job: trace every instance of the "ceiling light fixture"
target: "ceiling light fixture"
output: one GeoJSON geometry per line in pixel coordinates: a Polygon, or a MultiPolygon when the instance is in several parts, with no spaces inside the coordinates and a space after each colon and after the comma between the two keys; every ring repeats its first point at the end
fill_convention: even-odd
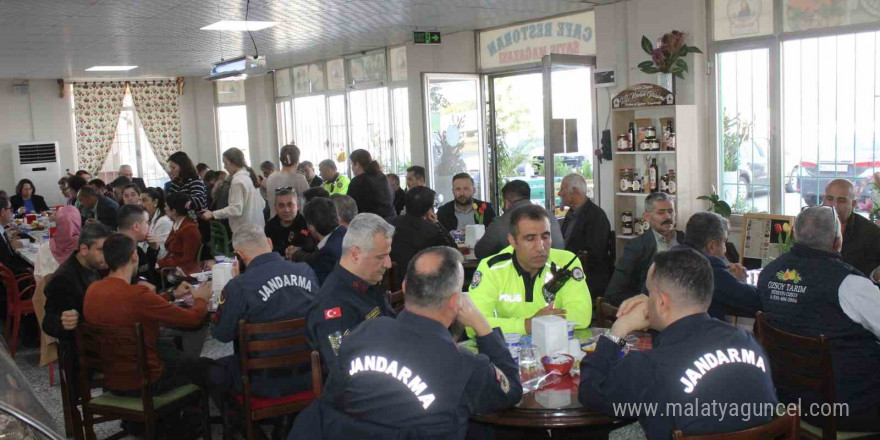
{"type": "Polygon", "coordinates": [[[84,70],[89,72],[102,71],[128,71],[136,68],[139,66],[94,66],[84,70]]]}
{"type": "Polygon", "coordinates": [[[230,20],[222,20],[201,28],[201,30],[237,31],[258,31],[276,26],[280,22],[268,21],[252,21],[230,20]]]}

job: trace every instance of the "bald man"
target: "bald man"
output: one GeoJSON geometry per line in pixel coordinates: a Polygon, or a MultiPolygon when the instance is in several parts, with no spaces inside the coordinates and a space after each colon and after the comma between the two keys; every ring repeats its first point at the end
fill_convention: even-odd
{"type": "Polygon", "coordinates": [[[593,297],[604,296],[604,292],[610,280],[614,262],[608,256],[608,236],[611,229],[610,223],[604,210],[590,200],[587,194],[587,183],[584,177],[579,174],[572,173],[563,178],[558,195],[562,201],[562,205],[569,207],[561,227],[566,250],[576,254],[581,251],[587,251],[588,255],[586,264],[584,268],[587,275],[587,283],[593,297]]]}
{"type": "Polygon", "coordinates": [[[880,264],[880,227],[863,216],[853,213],[856,206],[856,199],[854,185],[847,179],[834,179],[826,187],[823,201],[824,205],[833,207],[836,211],[840,222],[843,235],[843,246],[841,251],[844,261],[857,269],[877,283],[880,279],[880,270],[876,270],[880,264]]]}

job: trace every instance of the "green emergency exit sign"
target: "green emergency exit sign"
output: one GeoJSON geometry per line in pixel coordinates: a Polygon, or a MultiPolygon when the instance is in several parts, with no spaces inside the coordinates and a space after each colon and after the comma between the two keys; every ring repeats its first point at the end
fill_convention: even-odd
{"type": "Polygon", "coordinates": [[[441,37],[439,32],[414,32],[414,44],[441,44],[441,37]]]}

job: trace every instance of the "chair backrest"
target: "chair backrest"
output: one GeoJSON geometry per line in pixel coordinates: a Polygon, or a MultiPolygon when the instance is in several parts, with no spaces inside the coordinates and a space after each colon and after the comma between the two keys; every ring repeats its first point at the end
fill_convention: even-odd
{"type": "Polygon", "coordinates": [[[144,412],[149,413],[153,411],[153,405],[149,379],[150,375],[142,326],[139,322],[131,326],[101,326],[81,322],[77,325],[76,340],[79,360],[79,373],[78,382],[81,398],[86,405],[90,400],[90,375],[94,372],[102,372],[105,380],[117,376],[128,376],[140,383],[144,412]]]}
{"type": "Polygon", "coordinates": [[[23,289],[19,289],[19,281],[13,271],[4,265],[0,263],[0,277],[5,288],[7,305],[8,309],[10,309],[18,304],[28,293],[33,294],[35,285],[32,283],[23,289]]]}
{"type": "Polygon", "coordinates": [[[405,299],[404,290],[393,292],[389,292],[386,294],[388,302],[392,307],[396,313],[400,313],[404,309],[405,303],[405,299]]]}
{"type": "Polygon", "coordinates": [[[597,297],[596,301],[593,327],[609,328],[613,325],[617,318],[618,308],[604,301],[604,297],[597,297]]]}
{"type": "MultiPolygon", "coordinates": [[[[834,376],[832,371],[831,344],[825,336],[809,337],[792,334],[776,328],[767,322],[767,315],[763,312],[757,312],[755,330],[757,340],[762,344],[769,358],[774,383],[777,388],[795,392],[812,391],[820,393],[825,403],[834,403],[836,399],[834,376]]],[[[823,419],[823,438],[834,438],[836,431],[836,420],[833,414],[823,419]]]]}
{"type": "Polygon", "coordinates": [[[210,221],[210,236],[209,245],[213,256],[214,255],[232,256],[229,237],[225,227],[220,221],[210,221]]]}
{"type": "Polygon", "coordinates": [[[307,325],[306,318],[296,319],[263,323],[248,323],[243,319],[239,320],[239,348],[241,360],[241,369],[245,395],[250,397],[250,372],[258,370],[273,368],[290,368],[292,373],[296,368],[305,364],[310,364],[313,391],[316,396],[320,396],[322,387],[322,368],[319,354],[315,351],[310,351],[305,331],[307,325]],[[260,353],[260,357],[254,357],[255,353],[260,353]]]}
{"type": "Polygon", "coordinates": [[[771,439],[796,440],[799,435],[799,416],[796,414],[792,415],[786,414],[775,418],[768,423],[752,428],[731,433],[687,436],[683,434],[681,430],[673,430],[673,439],[678,440],[758,440],[771,439]]]}

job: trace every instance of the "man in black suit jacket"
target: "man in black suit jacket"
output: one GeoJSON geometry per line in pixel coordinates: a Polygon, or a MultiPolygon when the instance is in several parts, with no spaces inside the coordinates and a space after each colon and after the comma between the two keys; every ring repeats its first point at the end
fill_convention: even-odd
{"type": "Polygon", "coordinates": [[[840,221],[843,238],[842,248],[840,252],[845,262],[851,265],[876,282],[880,277],[880,272],[873,274],[880,264],[880,227],[864,217],[854,212],[857,203],[853,184],[845,179],[835,179],[826,186],[823,204],[834,207],[840,221]]]}
{"type": "Polygon", "coordinates": [[[593,297],[603,296],[610,279],[614,263],[609,256],[609,236],[611,229],[606,213],[587,196],[587,181],[579,174],[571,174],[562,179],[559,195],[562,200],[562,205],[570,207],[561,226],[566,250],[576,254],[582,251],[587,251],[587,259],[584,268],[586,275],[586,279],[590,292],[593,297]]]}
{"type": "Polygon", "coordinates": [[[303,214],[308,225],[309,235],[318,240],[317,251],[310,253],[298,249],[290,258],[295,262],[305,262],[310,265],[318,277],[322,285],[327,277],[340,260],[342,253],[342,241],[347,231],[346,226],[339,225],[337,212],[333,201],[326,198],[319,197],[307,202],[303,209],[303,214]]]}
{"type": "Polygon", "coordinates": [[[448,231],[465,229],[467,224],[481,224],[488,227],[497,215],[489,202],[474,199],[475,189],[473,178],[468,173],[459,173],[453,177],[453,190],[455,199],[441,206],[437,213],[438,220],[448,231]],[[458,219],[467,217],[467,221],[463,223],[458,219]]]}
{"type": "Polygon", "coordinates": [[[619,306],[621,302],[644,291],[647,274],[656,253],[666,251],[679,244],[684,243],[684,233],[675,229],[675,213],[673,199],[665,193],[656,192],[646,197],[644,218],[650,223],[650,229],[644,232],[642,236],[628,241],[625,246],[624,255],[618,262],[611,280],[605,292],[605,299],[614,305],[619,306]]]}
{"type": "MultiPolygon", "coordinates": [[[[404,279],[410,260],[419,252],[424,249],[435,246],[449,246],[457,249],[456,243],[448,232],[437,222],[437,218],[433,208],[435,196],[435,191],[422,185],[409,190],[406,199],[406,214],[391,219],[390,223],[395,227],[395,231],[390,254],[392,260],[397,266],[395,274],[398,284],[404,279]]],[[[395,290],[400,286],[394,286],[395,290]]]]}
{"type": "Polygon", "coordinates": [[[130,182],[137,186],[140,192],[144,192],[146,188],[145,181],[141,178],[133,176],[133,168],[129,165],[122,165],[119,169],[119,175],[122,176],[127,177],[130,182]]]}
{"type": "Polygon", "coordinates": [[[83,209],[87,214],[82,216],[84,224],[96,221],[115,229],[117,225],[117,218],[119,206],[117,202],[107,197],[98,194],[96,190],[88,186],[82,188],[77,195],[79,201],[83,209]]]}

